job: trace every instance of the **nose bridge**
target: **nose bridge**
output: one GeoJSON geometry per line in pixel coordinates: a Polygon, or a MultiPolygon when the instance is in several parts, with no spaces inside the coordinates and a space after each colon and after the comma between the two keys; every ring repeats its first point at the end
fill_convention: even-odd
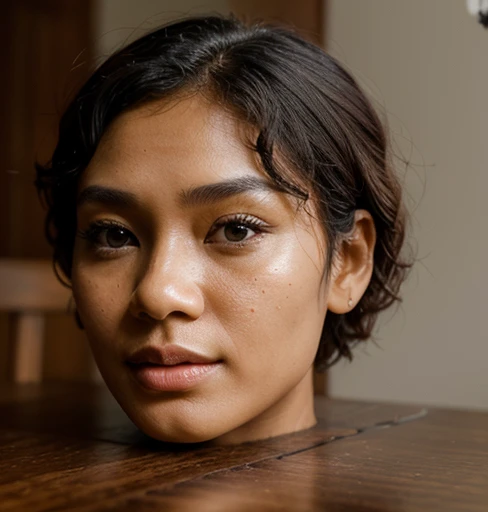
{"type": "Polygon", "coordinates": [[[192,263],[194,249],[181,233],[175,231],[173,232],[168,232],[161,236],[156,240],[152,249],[152,253],[149,259],[149,267],[152,272],[161,273],[163,277],[169,278],[175,275],[178,276],[183,268],[191,266],[195,270],[195,262],[192,263]]]}
{"type": "Polygon", "coordinates": [[[203,311],[203,297],[199,282],[201,264],[196,249],[187,239],[177,232],[171,232],[159,237],[155,241],[143,263],[134,293],[133,301],[138,317],[143,312],[153,318],[162,320],[172,313],[178,313],[197,318],[203,311]]]}

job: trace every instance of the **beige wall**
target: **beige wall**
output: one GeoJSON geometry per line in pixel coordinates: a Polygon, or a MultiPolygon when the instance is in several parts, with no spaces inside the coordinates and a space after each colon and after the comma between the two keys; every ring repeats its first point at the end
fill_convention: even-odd
{"type": "Polygon", "coordinates": [[[377,102],[385,107],[397,146],[413,161],[406,175],[408,202],[413,212],[412,228],[419,259],[404,291],[405,303],[397,313],[384,315],[378,333],[378,344],[357,349],[354,364],[340,364],[331,371],[331,392],[333,396],[353,398],[391,400],[488,409],[488,337],[486,328],[481,327],[482,308],[488,307],[487,253],[488,227],[487,207],[481,202],[488,190],[488,33],[469,16],[464,0],[329,0],[326,31],[328,51],[340,58],[368,89],[377,102]]]}
{"type": "Polygon", "coordinates": [[[95,23],[95,31],[97,39],[97,44],[101,59],[128,40],[132,40],[149,30],[176,18],[204,13],[209,14],[217,12],[225,13],[229,12],[229,2],[225,0],[98,0],[96,4],[95,23]]]}

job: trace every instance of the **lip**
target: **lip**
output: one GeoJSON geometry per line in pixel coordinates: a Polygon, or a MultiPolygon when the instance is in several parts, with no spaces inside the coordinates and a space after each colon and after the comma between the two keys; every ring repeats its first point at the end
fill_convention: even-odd
{"type": "Polygon", "coordinates": [[[161,347],[148,346],[138,350],[127,358],[126,363],[132,375],[138,383],[144,388],[151,391],[168,392],[186,391],[194,387],[215,373],[221,366],[221,361],[176,345],[168,345],[161,347]]]}

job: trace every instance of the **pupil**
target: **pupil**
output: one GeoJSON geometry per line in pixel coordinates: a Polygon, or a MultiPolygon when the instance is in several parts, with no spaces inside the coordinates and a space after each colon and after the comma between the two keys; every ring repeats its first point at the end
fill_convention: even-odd
{"type": "Polygon", "coordinates": [[[127,234],[124,229],[118,228],[112,228],[107,231],[106,237],[108,245],[115,248],[125,246],[129,238],[127,234]]]}
{"type": "Polygon", "coordinates": [[[225,237],[230,241],[241,241],[245,239],[247,235],[248,228],[242,225],[234,224],[227,225],[224,231],[225,237]]]}

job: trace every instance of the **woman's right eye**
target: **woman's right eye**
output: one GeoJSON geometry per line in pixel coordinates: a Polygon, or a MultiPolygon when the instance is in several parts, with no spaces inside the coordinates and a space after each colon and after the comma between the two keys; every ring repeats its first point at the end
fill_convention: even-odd
{"type": "Polygon", "coordinates": [[[81,237],[86,239],[96,247],[102,249],[113,250],[120,249],[127,246],[139,246],[139,242],[133,233],[129,230],[119,225],[111,223],[98,222],[91,225],[89,227],[86,231],[80,231],[79,234],[81,237]]]}

